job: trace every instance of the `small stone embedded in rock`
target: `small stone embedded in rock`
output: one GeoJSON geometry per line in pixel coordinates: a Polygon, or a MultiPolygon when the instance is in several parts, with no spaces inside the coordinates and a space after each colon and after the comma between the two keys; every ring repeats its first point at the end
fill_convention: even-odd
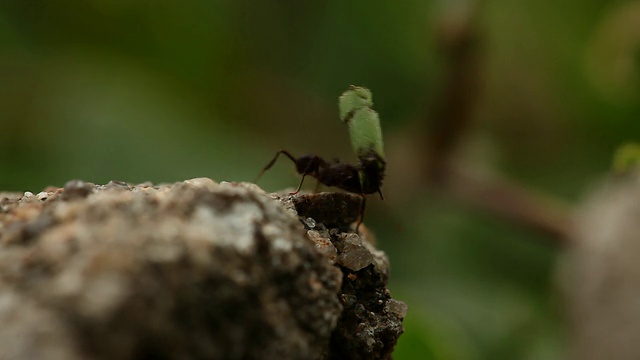
{"type": "Polygon", "coordinates": [[[388,313],[393,314],[400,318],[404,318],[405,317],[408,310],[408,305],[404,302],[393,299],[389,299],[385,305],[385,309],[388,313]]]}
{"type": "Polygon", "coordinates": [[[4,192],[0,191],[0,205],[5,205],[12,204],[18,201],[22,196],[22,194],[15,192],[4,192]]]}
{"type": "Polygon", "coordinates": [[[354,295],[346,294],[342,294],[341,297],[341,302],[345,305],[343,306],[349,307],[354,306],[357,302],[358,298],[354,295]]]}
{"type": "Polygon", "coordinates": [[[129,184],[123,181],[117,181],[112,180],[104,186],[105,190],[131,190],[132,188],[129,184]]]}
{"type": "Polygon", "coordinates": [[[358,271],[373,263],[374,258],[370,251],[362,243],[362,241],[358,235],[354,234],[347,234],[344,237],[344,245],[337,259],[337,263],[353,271],[358,271]]]}
{"type": "Polygon", "coordinates": [[[94,184],[89,183],[79,180],[71,180],[65,184],[61,198],[63,200],[69,200],[85,198],[94,191],[94,184]]]}
{"type": "Polygon", "coordinates": [[[307,233],[308,237],[313,241],[321,240],[323,239],[319,232],[316,230],[308,230],[307,233]]]}
{"type": "Polygon", "coordinates": [[[215,187],[219,186],[217,183],[212,180],[208,178],[202,178],[195,178],[187,180],[184,181],[184,184],[195,187],[205,187],[213,190],[215,187]]]}
{"type": "Polygon", "coordinates": [[[316,224],[316,222],[313,218],[309,217],[304,221],[304,222],[306,226],[312,229],[315,228],[316,224]]]}
{"type": "Polygon", "coordinates": [[[31,192],[28,191],[24,193],[21,199],[21,202],[26,203],[32,202],[36,202],[38,200],[35,195],[31,192]]]}
{"type": "Polygon", "coordinates": [[[331,242],[329,238],[317,237],[312,239],[315,243],[316,248],[323,254],[328,258],[330,263],[333,264],[336,262],[337,256],[337,250],[331,242]]]}

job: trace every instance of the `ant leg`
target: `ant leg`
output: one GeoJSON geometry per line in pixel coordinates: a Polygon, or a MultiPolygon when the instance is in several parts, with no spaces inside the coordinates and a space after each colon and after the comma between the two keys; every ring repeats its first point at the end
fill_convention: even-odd
{"type": "Polygon", "coordinates": [[[366,198],[364,194],[361,194],[362,200],[361,204],[360,209],[359,219],[355,229],[356,233],[358,233],[359,227],[362,223],[364,219],[364,213],[366,202],[366,198]]]}
{"type": "Polygon", "coordinates": [[[320,189],[320,181],[318,180],[317,179],[316,184],[314,188],[314,193],[318,193],[319,187],[320,189]]]}
{"type": "Polygon", "coordinates": [[[381,189],[378,189],[378,192],[380,196],[381,200],[385,200],[384,199],[381,189]]]}
{"type": "Polygon", "coordinates": [[[284,150],[279,150],[275,155],[273,159],[264,167],[255,180],[254,183],[257,183],[259,179],[263,176],[265,172],[271,168],[274,165],[280,154],[284,154],[286,156],[295,164],[296,164],[296,160],[288,151],[284,150]]]}
{"type": "Polygon", "coordinates": [[[298,193],[301,189],[303,183],[306,176],[306,174],[303,174],[300,182],[297,188],[294,192],[288,194],[290,195],[294,195],[298,193]]]}
{"type": "MultiPolygon", "coordinates": [[[[311,171],[312,165],[312,163],[310,162],[302,173],[302,177],[300,182],[295,192],[288,194],[290,195],[294,195],[298,193],[300,191],[304,181],[305,177],[309,174],[311,174],[310,169],[311,171]]],[[[318,184],[319,183],[316,183],[316,188],[318,184]]]]}

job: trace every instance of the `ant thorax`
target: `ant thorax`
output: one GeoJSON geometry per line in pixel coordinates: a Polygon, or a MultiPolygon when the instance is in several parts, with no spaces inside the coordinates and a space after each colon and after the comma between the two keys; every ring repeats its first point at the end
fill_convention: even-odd
{"type": "Polygon", "coordinates": [[[325,163],[325,167],[320,168],[318,172],[315,176],[319,182],[328,186],[336,187],[354,193],[361,193],[361,185],[359,177],[358,168],[350,164],[337,162],[325,163]]]}

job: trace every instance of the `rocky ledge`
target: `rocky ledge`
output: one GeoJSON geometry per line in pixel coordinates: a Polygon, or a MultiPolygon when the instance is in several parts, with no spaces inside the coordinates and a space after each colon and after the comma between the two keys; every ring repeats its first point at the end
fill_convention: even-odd
{"type": "Polygon", "coordinates": [[[111,183],[102,186],[75,180],[60,188],[48,188],[37,194],[0,193],[0,359],[390,359],[394,345],[403,331],[402,321],[407,309],[405,303],[392,299],[386,286],[389,268],[387,257],[366,239],[366,230],[356,235],[349,224],[357,217],[360,198],[337,192],[289,197],[269,194],[249,183],[216,183],[209,179],[201,178],[167,185],[111,183]]]}

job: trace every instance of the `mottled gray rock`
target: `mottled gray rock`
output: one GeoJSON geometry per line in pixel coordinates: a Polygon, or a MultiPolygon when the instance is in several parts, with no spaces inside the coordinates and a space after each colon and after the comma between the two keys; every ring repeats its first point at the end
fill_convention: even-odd
{"type": "Polygon", "coordinates": [[[388,280],[389,270],[389,262],[384,252],[375,249],[371,244],[352,233],[331,235],[331,240],[338,252],[338,259],[335,263],[340,265],[343,275],[343,282],[339,296],[344,308],[336,328],[332,336],[328,359],[390,359],[394,347],[399,337],[403,332],[402,321],[407,311],[407,306],[400,301],[392,299],[386,285],[388,280]]]}
{"type": "MultiPolygon", "coordinates": [[[[342,233],[349,221],[339,221],[344,229],[333,229],[304,213],[299,219],[293,198],[267,194],[253,184],[217,183],[203,177],[178,183],[155,186],[149,183],[135,185],[119,182],[97,185],[77,180],[67,183],[63,189],[49,188],[37,195],[0,193],[0,291],[0,359],[128,359],[147,358],[170,359],[388,359],[400,333],[406,305],[391,298],[386,286],[389,265],[386,256],[355,234],[342,233]]],[[[345,202],[344,196],[323,195],[324,205],[345,202]]],[[[305,197],[305,203],[313,206],[313,198],[305,197]]],[[[341,211],[353,204],[345,203],[341,211]]]]}
{"type": "Polygon", "coordinates": [[[561,262],[561,283],[565,293],[570,351],[570,359],[591,360],[605,359],[628,360],[640,359],[640,182],[637,177],[631,176],[627,178],[610,179],[594,191],[577,213],[572,240],[561,262]]]}

